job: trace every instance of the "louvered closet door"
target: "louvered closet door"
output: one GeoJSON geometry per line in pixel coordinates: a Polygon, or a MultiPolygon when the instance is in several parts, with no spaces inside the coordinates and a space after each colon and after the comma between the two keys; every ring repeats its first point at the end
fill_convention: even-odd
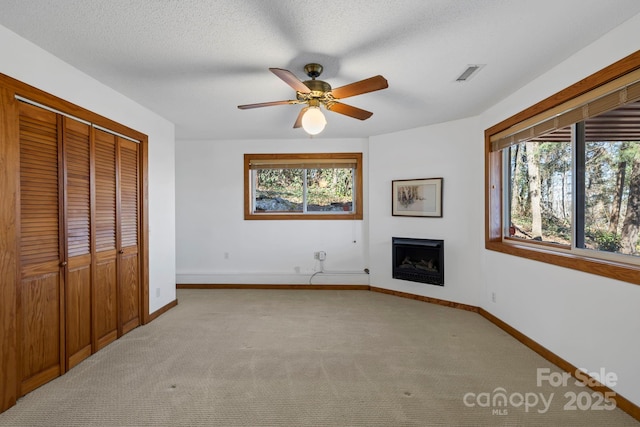
{"type": "Polygon", "coordinates": [[[117,137],[118,146],[119,218],[119,286],[119,297],[122,334],[125,334],[140,324],[140,305],[139,250],[138,219],[139,209],[138,154],[139,144],[117,137]]]}
{"type": "Polygon", "coordinates": [[[94,296],[94,308],[93,317],[95,346],[96,352],[118,338],[118,303],[117,297],[118,277],[117,273],[116,210],[116,136],[94,128],[95,194],[95,269],[94,296]]]}
{"type": "Polygon", "coordinates": [[[92,354],[91,315],[91,285],[92,281],[91,266],[91,208],[90,185],[90,126],[63,116],[63,141],[65,189],[65,210],[64,214],[66,229],[67,268],[65,280],[66,345],[67,369],[70,369],[92,354]]]}
{"type": "Polygon", "coordinates": [[[61,265],[61,255],[63,248],[61,243],[60,192],[60,175],[58,133],[58,119],[57,114],[19,102],[20,122],[20,251],[19,312],[20,395],[25,394],[64,372],[64,355],[62,325],[62,309],[63,269],[61,265]]]}

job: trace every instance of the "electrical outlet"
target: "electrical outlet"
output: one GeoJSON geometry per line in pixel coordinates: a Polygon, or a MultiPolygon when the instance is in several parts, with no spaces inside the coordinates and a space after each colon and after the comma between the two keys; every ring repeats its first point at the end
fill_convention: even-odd
{"type": "Polygon", "coordinates": [[[491,300],[494,304],[496,301],[496,294],[497,293],[493,292],[491,294],[491,300]]]}
{"type": "Polygon", "coordinates": [[[156,298],[160,297],[161,290],[160,288],[156,288],[156,298]]]}
{"type": "Polygon", "coordinates": [[[324,261],[326,258],[326,252],[324,251],[320,251],[319,254],[318,258],[320,261],[324,261]]]}

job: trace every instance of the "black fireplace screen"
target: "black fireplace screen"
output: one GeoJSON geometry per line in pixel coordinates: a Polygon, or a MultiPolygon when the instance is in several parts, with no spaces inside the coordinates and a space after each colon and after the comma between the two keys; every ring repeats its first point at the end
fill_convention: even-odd
{"type": "Polygon", "coordinates": [[[422,239],[392,237],[393,278],[397,279],[444,286],[444,240],[422,239]]]}

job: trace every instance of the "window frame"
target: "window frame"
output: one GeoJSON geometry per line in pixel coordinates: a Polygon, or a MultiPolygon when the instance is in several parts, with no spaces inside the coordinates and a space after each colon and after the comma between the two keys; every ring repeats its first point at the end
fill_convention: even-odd
{"type": "Polygon", "coordinates": [[[612,260],[608,257],[599,257],[597,253],[587,254],[583,251],[549,247],[548,245],[531,242],[525,242],[505,236],[503,196],[503,157],[502,150],[492,151],[492,137],[511,128],[589,92],[640,68],[640,51],[637,51],[549,97],[485,130],[485,249],[494,251],[589,273],[630,283],[640,285],[640,265],[624,262],[619,259],[612,260]]]}
{"type": "Polygon", "coordinates": [[[244,154],[244,220],[363,220],[363,170],[362,153],[353,152],[351,153],[293,153],[271,154],[244,154]],[[251,180],[251,160],[263,161],[267,160],[295,162],[321,160],[325,161],[332,159],[344,159],[351,160],[355,163],[353,192],[354,204],[353,212],[349,213],[313,213],[303,212],[271,213],[266,212],[257,214],[252,212],[252,204],[253,188],[251,180]]]}

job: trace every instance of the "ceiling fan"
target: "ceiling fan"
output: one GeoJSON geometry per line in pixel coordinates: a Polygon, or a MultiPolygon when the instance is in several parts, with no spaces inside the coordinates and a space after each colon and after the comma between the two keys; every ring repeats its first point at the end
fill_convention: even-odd
{"type": "Polygon", "coordinates": [[[315,63],[305,64],[304,71],[311,80],[301,81],[289,70],[277,68],[269,68],[270,71],[290,86],[296,91],[296,99],[242,105],[238,105],[238,109],[250,109],[277,105],[298,104],[308,104],[299,113],[293,127],[296,128],[303,127],[309,134],[314,135],[322,131],[327,122],[320,109],[320,105],[331,111],[361,120],[367,120],[373,113],[338,101],[342,99],[387,88],[388,84],[387,80],[380,75],[332,89],[329,83],[317,79],[323,71],[322,65],[315,63]]]}

